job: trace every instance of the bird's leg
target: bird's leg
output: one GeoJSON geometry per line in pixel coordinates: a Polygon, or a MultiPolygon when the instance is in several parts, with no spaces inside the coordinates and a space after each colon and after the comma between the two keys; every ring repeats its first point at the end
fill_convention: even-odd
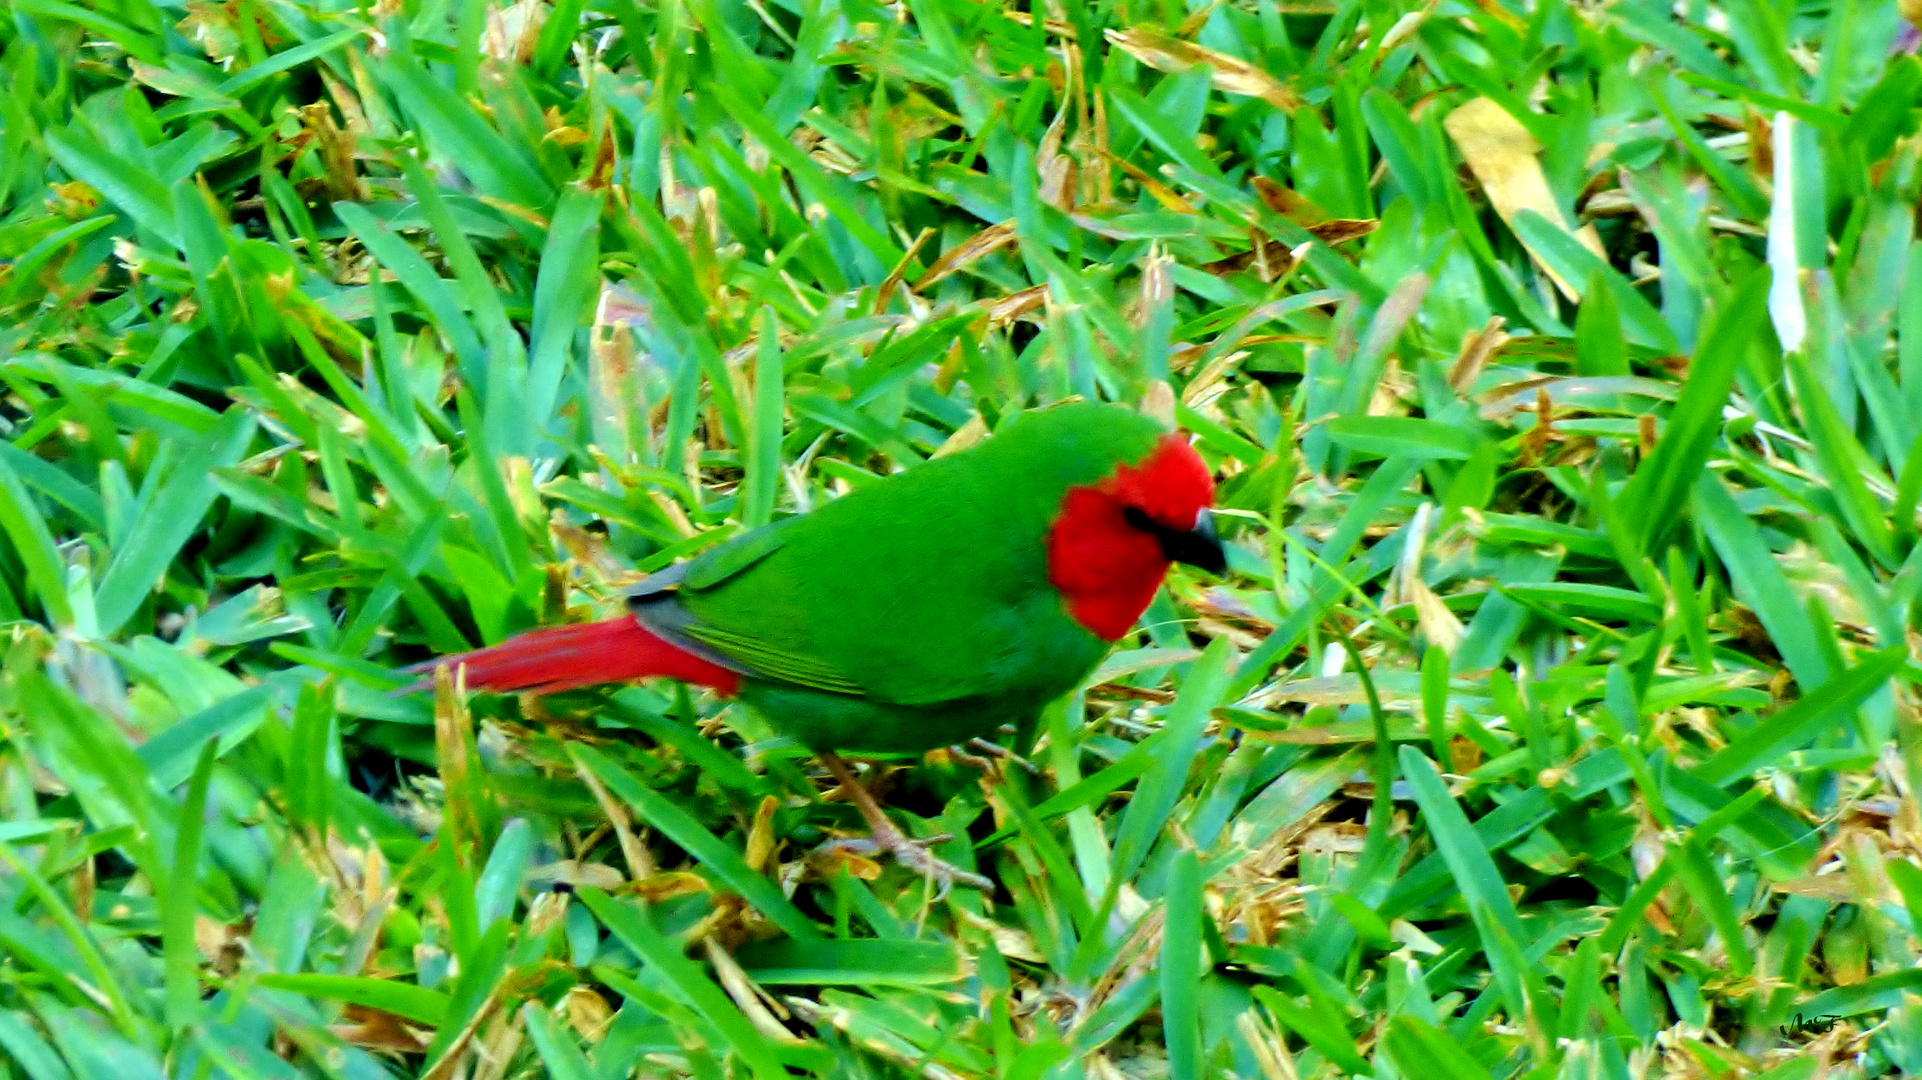
{"type": "Polygon", "coordinates": [[[867,822],[871,835],[868,839],[834,841],[829,846],[862,853],[885,852],[901,864],[939,883],[941,895],[945,895],[955,882],[987,890],[992,888],[992,882],[984,876],[958,868],[932,855],[927,849],[932,840],[924,841],[911,838],[889,820],[872,795],[859,783],[846,761],[833,752],[817,752],[818,758],[838,782],[867,822]]]}

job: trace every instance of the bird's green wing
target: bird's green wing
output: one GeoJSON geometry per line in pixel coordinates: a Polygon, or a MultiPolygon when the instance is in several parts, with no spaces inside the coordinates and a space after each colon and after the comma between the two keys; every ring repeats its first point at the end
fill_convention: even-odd
{"type": "Polygon", "coordinates": [[[773,643],[753,635],[697,624],[685,630],[690,636],[727,656],[759,676],[827,692],[865,696],[868,689],[842,673],[827,661],[773,643]]]}
{"type": "Polygon", "coordinates": [[[780,581],[792,571],[780,565],[766,566],[782,554],[801,518],[790,518],[736,537],[689,562],[676,585],[677,598],[692,618],[676,619],[677,632],[719,653],[751,675],[827,692],[862,696],[867,689],[810,649],[805,627],[783,616],[780,581]]]}

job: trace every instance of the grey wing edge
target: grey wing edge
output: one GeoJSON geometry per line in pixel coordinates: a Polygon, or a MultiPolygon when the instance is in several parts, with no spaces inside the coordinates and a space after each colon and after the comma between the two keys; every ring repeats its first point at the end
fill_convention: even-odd
{"type": "Polygon", "coordinates": [[[626,590],[624,596],[627,609],[644,628],[685,651],[740,674],[752,677],[757,674],[740,662],[695,639],[686,629],[696,621],[679,600],[678,593],[691,563],[683,562],[651,575],[626,590]]]}

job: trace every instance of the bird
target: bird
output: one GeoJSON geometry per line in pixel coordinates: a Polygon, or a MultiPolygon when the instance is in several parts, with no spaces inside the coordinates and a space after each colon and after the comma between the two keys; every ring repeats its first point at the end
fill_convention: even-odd
{"type": "Polygon", "coordinates": [[[1020,412],[974,445],[862,485],[811,510],[741,534],[627,588],[624,612],[607,620],[535,629],[480,650],[431,660],[412,669],[461,668],[470,691],[551,693],[597,684],[673,678],[737,700],[815,754],[858,809],[872,834],[862,845],[941,882],[987,888],[989,879],[943,862],[893,824],[841,755],[920,753],[982,739],[1009,724],[1031,733],[1042,709],[1080,686],[1117,642],[1131,633],[1175,562],[1221,575],[1227,555],[1213,524],[1214,475],[1187,437],[1119,404],[1079,401],[1020,412]]]}

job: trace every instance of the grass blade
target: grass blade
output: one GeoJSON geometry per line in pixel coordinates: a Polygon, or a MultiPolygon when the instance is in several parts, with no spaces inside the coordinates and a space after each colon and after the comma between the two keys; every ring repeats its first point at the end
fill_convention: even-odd
{"type": "Polygon", "coordinates": [[[733,1049],[741,1055],[757,1078],[774,1078],[787,1076],[785,1068],[735,1005],[682,952],[681,944],[664,937],[652,926],[644,910],[620,903],[597,889],[582,889],[581,900],[609,930],[663,977],[694,1009],[731,1043],[733,1049]]]}

